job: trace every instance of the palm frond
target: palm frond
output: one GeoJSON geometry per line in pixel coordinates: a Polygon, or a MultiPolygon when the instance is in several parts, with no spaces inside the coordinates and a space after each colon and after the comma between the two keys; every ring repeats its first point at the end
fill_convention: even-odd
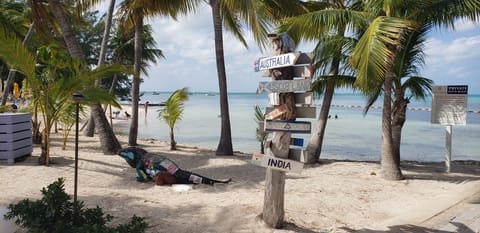
{"type": "Polygon", "coordinates": [[[356,85],[363,89],[373,85],[377,85],[381,83],[385,75],[387,69],[392,63],[395,54],[390,50],[389,46],[397,46],[401,45],[402,36],[405,30],[412,30],[415,26],[413,22],[399,18],[391,17],[386,17],[380,16],[373,21],[358,42],[350,60],[353,67],[357,69],[357,81],[356,85]]]}
{"type": "Polygon", "coordinates": [[[332,86],[336,88],[344,88],[355,89],[354,83],[356,78],[354,76],[342,75],[337,75],[335,76],[329,75],[318,76],[312,84],[312,89],[315,93],[315,94],[319,96],[323,94],[328,86],[332,86]]]}
{"type": "Polygon", "coordinates": [[[12,33],[3,28],[0,28],[0,58],[12,69],[14,69],[25,75],[26,77],[30,79],[34,77],[36,61],[35,57],[23,46],[21,41],[12,33]]]}
{"type": "Polygon", "coordinates": [[[258,105],[255,105],[254,112],[255,117],[255,121],[258,123],[263,122],[265,118],[264,115],[263,111],[261,109],[258,105]]]}
{"type": "Polygon", "coordinates": [[[427,78],[415,76],[411,76],[403,83],[402,87],[404,90],[408,90],[413,98],[418,99],[424,100],[425,99],[427,95],[431,93],[433,84],[433,80],[427,78]]]}
{"type": "Polygon", "coordinates": [[[369,14],[365,12],[337,9],[327,9],[308,13],[295,17],[288,18],[283,21],[279,27],[279,31],[286,32],[297,42],[303,39],[306,40],[317,40],[320,35],[327,33],[333,29],[337,28],[338,25],[345,25],[353,33],[361,29],[366,28],[367,23],[366,19],[369,19],[369,14]]]}
{"type": "Polygon", "coordinates": [[[175,91],[172,94],[167,100],[165,103],[165,105],[162,109],[158,110],[158,117],[166,122],[169,127],[173,128],[177,121],[182,119],[183,113],[184,108],[183,107],[185,101],[188,100],[188,88],[184,88],[175,91]]]}

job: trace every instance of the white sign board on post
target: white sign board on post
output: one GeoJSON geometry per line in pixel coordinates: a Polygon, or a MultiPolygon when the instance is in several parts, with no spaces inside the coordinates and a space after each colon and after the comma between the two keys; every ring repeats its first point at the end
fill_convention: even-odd
{"type": "Polygon", "coordinates": [[[448,86],[436,86],[432,87],[432,104],[431,119],[431,123],[445,125],[466,125],[467,107],[467,103],[468,85],[450,85],[448,86]]]}
{"type": "Polygon", "coordinates": [[[466,125],[467,109],[467,103],[468,85],[450,85],[448,86],[436,86],[432,87],[432,102],[431,123],[437,124],[446,125],[445,157],[446,172],[450,172],[451,168],[452,135],[452,125],[466,125]]]}
{"type": "Polygon", "coordinates": [[[255,152],[252,156],[252,160],[251,162],[256,165],[281,171],[286,172],[288,172],[301,173],[303,169],[303,163],[298,162],[292,160],[279,158],[272,156],[256,153],[255,152]]]}
{"type": "Polygon", "coordinates": [[[294,53],[285,53],[287,54],[282,54],[274,56],[269,57],[261,58],[256,61],[255,60],[254,69],[257,73],[259,71],[266,70],[276,68],[291,66],[295,64],[298,56],[298,54],[294,53]]]}

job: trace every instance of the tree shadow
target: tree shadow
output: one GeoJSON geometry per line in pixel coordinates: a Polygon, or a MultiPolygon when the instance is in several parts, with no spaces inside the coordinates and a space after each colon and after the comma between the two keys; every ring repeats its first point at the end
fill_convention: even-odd
{"type": "Polygon", "coordinates": [[[441,181],[445,182],[458,183],[480,180],[480,166],[474,163],[470,163],[462,161],[456,161],[452,163],[451,172],[449,173],[445,172],[445,167],[444,163],[437,163],[435,162],[427,163],[411,161],[405,161],[401,163],[401,168],[405,175],[404,175],[406,179],[429,180],[441,181]]]}
{"type": "Polygon", "coordinates": [[[449,231],[451,230],[441,230],[408,224],[404,225],[401,225],[389,226],[387,230],[360,229],[357,230],[345,227],[341,227],[340,229],[346,231],[346,232],[359,233],[374,233],[393,232],[397,232],[420,233],[453,233],[457,232],[468,233],[476,233],[470,228],[462,223],[450,222],[450,224],[453,224],[456,228],[456,229],[449,231]]]}

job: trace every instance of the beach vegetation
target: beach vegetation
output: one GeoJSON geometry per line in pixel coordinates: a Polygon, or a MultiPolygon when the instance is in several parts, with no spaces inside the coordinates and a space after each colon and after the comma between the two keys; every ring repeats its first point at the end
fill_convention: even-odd
{"type": "Polygon", "coordinates": [[[134,36],[134,62],[132,88],[132,118],[130,124],[128,143],[131,146],[137,146],[138,128],[138,112],[140,96],[141,71],[143,63],[142,59],[144,36],[144,17],[163,16],[168,16],[175,19],[180,14],[186,14],[194,10],[198,0],[157,1],[131,0],[127,0],[120,3],[119,7],[120,21],[124,24],[126,28],[133,28],[135,33],[134,36]]]}
{"type": "Polygon", "coordinates": [[[145,232],[149,225],[144,218],[133,215],[129,222],[113,227],[107,224],[114,219],[110,214],[105,215],[102,208],[98,206],[94,208],[86,208],[84,202],[80,201],[74,202],[71,198],[65,191],[64,182],[64,177],[59,179],[41,190],[42,198],[37,200],[24,199],[15,204],[8,205],[8,212],[3,217],[8,220],[14,220],[16,224],[31,232],[66,233],[64,232],[79,233],[89,232],[92,233],[129,233],[133,232],[140,233],[145,232]]]}
{"type": "Polygon", "coordinates": [[[162,108],[158,110],[158,118],[166,122],[169,127],[170,131],[170,150],[176,150],[176,142],[174,136],[174,129],[175,125],[178,121],[182,119],[184,110],[184,105],[185,101],[187,101],[189,97],[188,92],[188,88],[183,88],[177,90],[173,92],[167,100],[162,108]]]}
{"type": "Polygon", "coordinates": [[[358,3],[354,2],[339,0],[337,1],[328,1],[310,2],[307,6],[311,12],[294,17],[289,18],[283,21],[279,30],[285,32],[297,42],[303,39],[317,42],[314,50],[312,63],[314,72],[312,75],[314,80],[312,89],[316,95],[323,97],[321,108],[315,130],[312,134],[306,149],[308,155],[305,162],[308,163],[315,163],[319,160],[322,149],[323,142],[331,104],[336,88],[354,88],[355,77],[354,72],[348,62],[348,59],[356,43],[356,34],[346,30],[354,25],[357,30],[362,28],[362,19],[358,14],[362,14],[358,11],[358,3]],[[343,16],[349,20],[341,19],[343,16]]]}
{"type": "Polygon", "coordinates": [[[357,71],[356,86],[366,93],[378,90],[374,86],[383,85],[382,123],[381,174],[383,178],[390,180],[404,179],[398,161],[399,154],[395,153],[393,134],[393,112],[397,110],[394,105],[395,101],[393,84],[396,77],[395,68],[396,63],[401,55],[401,51],[412,36],[418,31],[424,28],[428,30],[445,27],[454,28],[455,21],[459,19],[478,21],[480,2],[473,0],[462,1],[458,0],[448,1],[378,1],[363,2],[363,9],[366,14],[365,20],[370,24],[359,39],[350,59],[350,63],[357,71]]]}
{"type": "MultiPolygon", "coordinates": [[[[25,87],[32,96],[31,102],[32,110],[35,119],[41,118],[43,125],[42,135],[43,137],[42,151],[39,161],[40,164],[49,165],[49,160],[50,142],[49,138],[52,127],[64,114],[71,114],[67,111],[74,102],[71,98],[73,93],[80,92],[87,96],[85,103],[92,103],[92,101],[100,101],[109,102],[116,105],[115,98],[100,89],[91,86],[95,80],[104,75],[114,72],[128,72],[128,69],[118,66],[112,65],[98,68],[89,72],[85,72],[84,64],[80,60],[71,58],[68,54],[64,53],[61,47],[54,45],[38,48],[35,56],[28,51],[15,36],[10,33],[0,29],[0,57],[12,68],[16,69],[26,77],[27,81],[25,87]],[[41,112],[39,118],[37,112],[41,112]]],[[[39,127],[40,123],[35,123],[34,126],[39,127]]]]}
{"type": "MultiPolygon", "coordinates": [[[[31,19],[31,13],[30,9],[26,3],[13,1],[0,0],[0,10],[3,14],[0,14],[0,23],[1,27],[8,31],[17,37],[23,37],[24,39],[23,45],[25,46],[26,43],[31,37],[33,33],[31,19]]],[[[2,85],[2,94],[0,94],[1,100],[1,106],[6,105],[9,94],[12,90],[12,83],[16,82],[21,83],[24,77],[16,73],[15,69],[9,69],[7,65],[2,61],[0,59],[0,76],[2,85]]]]}
{"type": "MultiPolygon", "coordinates": [[[[438,2],[426,1],[340,1],[322,1],[314,3],[319,10],[285,20],[287,24],[281,27],[281,31],[286,31],[293,37],[323,41],[318,44],[328,44],[331,38],[336,38],[338,43],[328,49],[324,46],[316,48],[314,60],[316,69],[320,61],[327,56],[319,56],[319,52],[330,55],[332,59],[326,63],[329,74],[335,74],[338,61],[342,61],[346,67],[351,66],[355,76],[354,87],[362,92],[368,97],[376,96],[380,90],[383,95],[382,120],[382,146],[381,153],[382,177],[391,180],[396,180],[404,178],[399,166],[400,157],[399,150],[400,134],[394,130],[395,126],[403,125],[401,109],[406,100],[400,80],[407,74],[396,66],[412,66],[405,53],[422,53],[422,47],[410,50],[406,49],[415,37],[434,28],[448,27],[453,28],[455,21],[459,19],[478,21],[479,14],[478,10],[480,3],[474,0],[466,1],[442,1],[438,2]],[[348,52],[343,56],[337,51],[348,52]],[[344,35],[349,35],[350,39],[346,41],[344,35]]],[[[429,80],[417,78],[416,83],[424,83],[415,90],[428,93],[429,80]]],[[[325,88],[325,99],[331,94],[332,89],[325,88]]],[[[408,81],[402,84],[409,84],[415,81],[408,81]]],[[[326,117],[322,113],[320,117],[326,117]]]]}
{"type": "MultiPolygon", "coordinates": [[[[394,67],[394,74],[392,86],[393,101],[392,106],[392,133],[394,160],[399,167],[401,158],[400,151],[402,129],[406,121],[406,115],[407,107],[412,98],[421,100],[425,100],[426,97],[431,94],[433,80],[424,77],[418,76],[419,71],[424,63],[424,48],[429,25],[423,25],[423,27],[412,32],[398,50],[398,56],[396,56],[394,67]]],[[[372,86],[368,93],[368,98],[364,113],[365,115],[371,107],[383,93],[383,89],[380,84],[379,86],[372,86]]]]}
{"type": "Polygon", "coordinates": [[[224,28],[235,36],[244,46],[248,48],[244,35],[244,28],[250,29],[254,39],[261,48],[268,48],[268,35],[274,23],[287,16],[296,15],[305,12],[305,8],[302,6],[301,1],[246,1],[224,0],[209,0],[208,3],[212,10],[212,16],[214,31],[215,51],[220,98],[221,124],[220,140],[216,150],[216,155],[233,155],[233,151],[228,101],[227,81],[225,64],[223,38],[222,32],[224,28]]]}
{"type": "Polygon", "coordinates": [[[265,117],[264,113],[258,105],[256,105],[254,109],[254,114],[255,118],[254,119],[257,125],[256,132],[256,138],[260,143],[260,153],[264,154],[264,147],[265,141],[268,135],[268,133],[264,131],[264,130],[262,127],[264,123],[265,117]]]}
{"type": "MultiPolygon", "coordinates": [[[[86,29],[78,24],[82,22],[88,21],[81,17],[84,15],[90,16],[92,15],[81,11],[79,4],[73,4],[65,7],[58,1],[49,1],[48,5],[36,1],[31,4],[34,21],[40,23],[36,24],[39,38],[43,38],[44,44],[49,44],[52,40],[57,41],[63,41],[62,46],[66,48],[71,57],[78,60],[82,63],[86,63],[91,60],[91,54],[94,54],[95,50],[88,49],[88,54],[82,47],[83,37],[81,36],[86,34],[81,31],[86,29]]],[[[96,107],[92,107],[91,109],[99,137],[98,136],[102,149],[105,154],[115,154],[121,147],[119,142],[114,133],[112,128],[107,119],[103,109],[96,107]]],[[[88,73],[88,70],[94,65],[90,66],[85,65],[81,67],[81,73],[88,73]]],[[[100,106],[100,102],[90,104],[100,106]]],[[[89,43],[85,48],[91,48],[89,43]]],[[[87,38],[89,42],[92,38],[87,38]]],[[[98,36],[94,38],[102,38],[98,36]]]]}

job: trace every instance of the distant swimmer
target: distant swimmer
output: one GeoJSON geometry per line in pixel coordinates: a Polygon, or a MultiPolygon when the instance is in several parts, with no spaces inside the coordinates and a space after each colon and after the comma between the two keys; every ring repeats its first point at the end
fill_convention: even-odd
{"type": "Polygon", "coordinates": [[[335,115],[335,119],[338,119],[338,117],[336,113],[335,115]]]}
{"type": "Polygon", "coordinates": [[[113,113],[115,116],[115,118],[118,118],[119,113],[120,115],[120,110],[116,111],[113,112],[113,113]]]}
{"type": "Polygon", "coordinates": [[[132,116],[126,111],[124,112],[126,117],[130,118],[132,116]]]}
{"type": "Polygon", "coordinates": [[[148,110],[149,101],[147,101],[144,103],[145,113],[145,118],[147,118],[147,114],[148,110]]]}

